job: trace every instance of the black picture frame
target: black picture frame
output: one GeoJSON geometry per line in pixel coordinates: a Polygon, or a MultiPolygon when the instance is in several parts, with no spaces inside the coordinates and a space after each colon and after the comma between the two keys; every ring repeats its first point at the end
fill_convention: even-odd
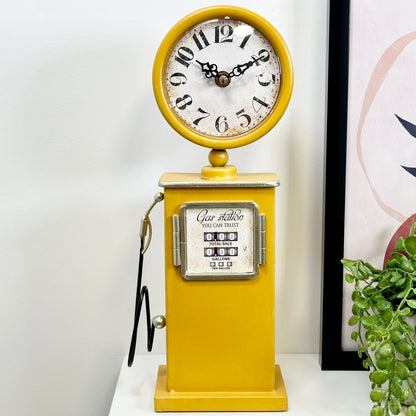
{"type": "Polygon", "coordinates": [[[343,286],[343,268],[340,262],[344,255],[345,185],[346,169],[347,124],[348,102],[349,42],[350,10],[350,0],[330,0],[329,19],[327,103],[326,156],[324,223],[324,253],[322,295],[321,338],[321,349],[320,358],[322,370],[364,370],[356,351],[343,351],[342,346],[342,308],[343,286]]]}

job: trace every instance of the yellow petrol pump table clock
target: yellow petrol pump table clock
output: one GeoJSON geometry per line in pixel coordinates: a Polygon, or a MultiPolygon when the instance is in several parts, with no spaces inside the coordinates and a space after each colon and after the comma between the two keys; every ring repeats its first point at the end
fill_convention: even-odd
{"type": "Polygon", "coordinates": [[[237,173],[236,167],[228,165],[227,149],[246,145],[262,137],[280,120],[289,102],[293,84],[292,64],[286,44],[275,28],[263,18],[248,10],[233,6],[214,6],[198,10],[185,17],[168,32],[156,55],[153,72],[153,87],[157,103],[164,117],[177,132],[190,141],[212,149],[209,156],[210,166],[204,166],[199,174],[165,173],[158,184],[164,188],[164,196],[159,193],[142,221],[138,287],[136,299],[135,323],[129,357],[129,365],[133,363],[138,321],[142,302],[146,301],[149,351],[152,344],[155,327],[166,327],[167,365],[159,368],[155,393],[155,411],[278,411],[287,409],[287,397],[279,366],[275,364],[275,272],[274,249],[275,227],[275,188],[280,182],[274,173],[252,174],[237,173]],[[147,288],[140,285],[146,232],[150,227],[149,212],[164,197],[165,208],[165,260],[166,316],[157,316],[151,323],[147,288]]]}

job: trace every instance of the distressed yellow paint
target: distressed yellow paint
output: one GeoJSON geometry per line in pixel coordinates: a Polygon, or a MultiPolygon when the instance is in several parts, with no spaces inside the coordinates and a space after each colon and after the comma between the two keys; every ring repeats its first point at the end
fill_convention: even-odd
{"type": "Polygon", "coordinates": [[[167,348],[167,368],[160,368],[155,396],[155,411],[194,410],[287,410],[287,399],[282,378],[275,368],[275,268],[274,251],[275,229],[275,187],[279,180],[274,174],[248,175],[236,178],[235,184],[222,182],[212,183],[202,180],[191,174],[165,174],[161,179],[161,185],[165,187],[165,241],[167,348]],[[266,214],[266,264],[261,266],[257,277],[250,280],[225,280],[189,281],[182,277],[180,267],[173,265],[172,215],[179,215],[181,204],[202,201],[253,201],[258,205],[260,214],[266,214]]]}

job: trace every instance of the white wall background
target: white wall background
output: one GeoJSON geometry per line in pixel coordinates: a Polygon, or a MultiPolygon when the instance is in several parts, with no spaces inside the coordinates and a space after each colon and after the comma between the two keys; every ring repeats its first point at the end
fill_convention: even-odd
{"type": "MultiPolygon", "coordinates": [[[[156,192],[159,176],[166,171],[199,171],[207,162],[208,149],[198,147],[178,136],[162,118],[154,101],[151,84],[152,63],[157,47],[170,27],[192,10],[222,1],[181,0],[173,2],[111,0],[23,0],[19,2],[3,2],[0,17],[0,236],[1,289],[0,294],[1,341],[0,414],[9,416],[106,415],[108,411],[122,358],[127,351],[132,323],[138,244],[138,221],[156,192]]],[[[230,151],[230,161],[241,171],[273,171],[279,174],[277,225],[277,352],[316,353],[319,349],[323,168],[324,154],[327,0],[227,1],[249,8],[270,20],[283,35],[291,51],[295,70],[295,88],[289,108],[279,125],[263,139],[247,147],[230,151]]],[[[144,280],[150,288],[153,314],[164,313],[164,291],[162,255],[162,207],[158,205],[153,216],[154,239],[146,260],[144,280]]],[[[155,352],[164,352],[164,330],[156,333],[155,352]]],[[[144,332],[139,351],[145,351],[144,332]]]]}

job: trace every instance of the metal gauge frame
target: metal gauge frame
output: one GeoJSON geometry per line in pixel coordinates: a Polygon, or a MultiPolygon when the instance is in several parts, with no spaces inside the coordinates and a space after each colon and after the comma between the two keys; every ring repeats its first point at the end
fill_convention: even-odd
{"type": "MultiPolygon", "coordinates": [[[[255,278],[259,272],[259,265],[265,264],[265,215],[259,214],[259,210],[258,206],[255,202],[247,201],[241,201],[225,202],[218,201],[214,202],[191,202],[183,204],[180,209],[180,216],[173,216],[174,239],[176,234],[176,244],[174,240],[174,246],[177,251],[176,255],[177,263],[180,263],[182,276],[187,280],[245,280],[255,278]],[[224,208],[225,209],[237,209],[241,208],[248,209],[252,216],[251,245],[248,249],[252,251],[247,255],[252,256],[252,261],[246,271],[241,271],[219,270],[215,272],[204,270],[204,266],[190,266],[190,257],[189,250],[194,249],[199,249],[201,257],[203,257],[203,248],[198,247],[198,241],[190,241],[188,225],[188,211],[195,208],[200,209],[224,208]]],[[[203,231],[201,231],[201,236],[203,236],[203,231]]]]}

